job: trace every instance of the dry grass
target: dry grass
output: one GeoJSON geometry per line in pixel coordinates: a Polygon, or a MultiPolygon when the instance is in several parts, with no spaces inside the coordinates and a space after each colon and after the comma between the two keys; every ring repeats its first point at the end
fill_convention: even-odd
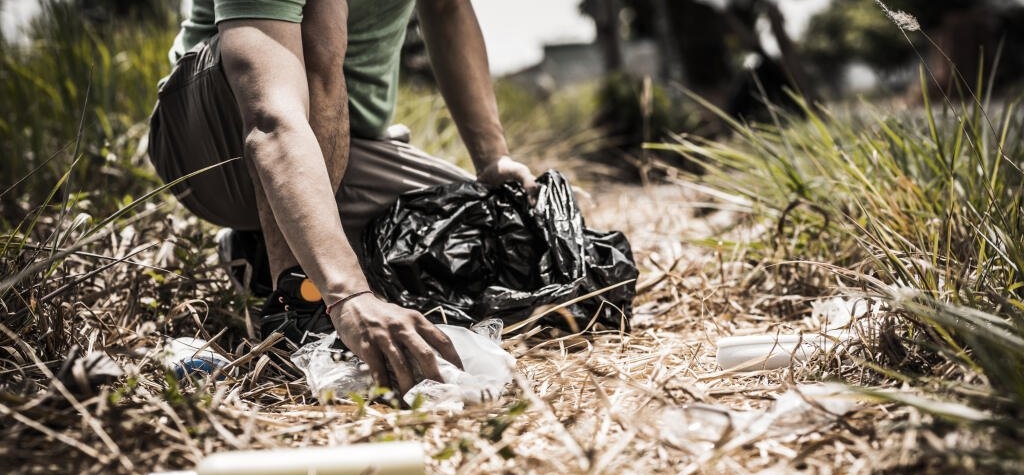
{"type": "MultiPolygon", "coordinates": [[[[838,250],[823,232],[830,218],[820,210],[844,188],[878,228],[856,233],[855,240],[894,261],[896,281],[918,282],[921,289],[944,290],[935,269],[946,268],[953,286],[989,282],[993,295],[1018,300],[1019,278],[989,271],[1024,262],[1018,245],[1019,160],[992,160],[1007,150],[1020,157],[1018,135],[999,133],[998,155],[985,152],[988,132],[973,112],[961,114],[971,148],[961,144],[962,127],[937,126],[930,108],[922,117],[885,116],[868,128],[859,120],[801,124],[789,131],[737,127],[739,143],[671,145],[664,147],[712,158],[725,172],[718,187],[770,206],[753,218],[753,208],[689,182],[643,189],[609,183],[617,170],[592,164],[571,166],[564,160],[600,145],[603,133],[589,126],[598,105],[586,90],[540,104],[499,86],[511,144],[540,171],[548,164],[574,174],[591,195],[586,211],[594,228],[621,228],[632,238],[641,272],[633,333],[557,337],[539,331],[507,340],[522,373],[510,396],[457,415],[400,410],[381,404],[318,404],[269,342],[254,341],[249,310],[259,305],[234,295],[213,258],[213,231],[170,204],[116,215],[88,244],[5,290],[9,276],[83,240],[84,212],[104,217],[152,189],[156,181],[138,145],[159,75],[165,74],[165,48],[177,26],[114,25],[105,37],[82,27],[75,11],[63,10],[38,32],[55,50],[0,48],[7,68],[0,94],[7,99],[8,151],[0,157],[10,175],[3,186],[27,179],[0,194],[0,433],[0,470],[18,473],[133,473],[191,467],[206,454],[237,448],[326,445],[397,439],[423,441],[433,471],[444,473],[902,473],[1021,472],[1020,431],[1013,429],[1020,401],[1019,363],[983,338],[966,351],[936,344],[949,326],[908,324],[908,312],[868,321],[862,339],[802,366],[745,374],[725,374],[715,365],[715,341],[721,336],[818,330],[809,303],[828,294],[858,292],[839,273],[867,275],[868,260],[835,260],[838,250]],[[235,362],[223,381],[196,386],[168,379],[155,353],[165,337],[201,336],[235,362]],[[815,381],[839,381],[879,390],[899,390],[906,405],[861,401],[853,412],[838,417],[812,396],[802,411],[778,414],[775,401],[815,381]],[[77,382],[80,371],[62,371],[67,354],[94,350],[110,355],[126,373],[94,393],[77,382]],[[911,387],[988,411],[1010,422],[966,425],[926,399],[908,399],[911,387]],[[932,218],[963,232],[964,272],[948,270],[957,255],[936,253],[929,244],[943,234],[932,218]],[[855,176],[878,176],[880,162],[895,186],[857,190],[855,176]],[[933,264],[917,277],[905,270],[901,255],[933,256],[933,264]],[[902,219],[904,203],[917,204],[920,220],[902,219]],[[967,201],[940,199],[967,183],[967,201]],[[848,267],[837,271],[796,259],[819,259],[848,267]],[[980,164],[1006,181],[968,173],[980,164]],[[972,158],[946,172],[946,156],[972,158]],[[989,250],[1006,248],[1010,257],[993,260],[989,250]],[[938,194],[916,194],[918,181],[938,194]]],[[[421,134],[421,145],[443,156],[465,156],[435,94],[405,90],[420,99],[404,97],[399,116],[421,134]]],[[[981,292],[961,303],[987,303],[991,295],[981,292]]],[[[1020,120],[1011,113],[1004,130],[1019,131],[1020,120]]],[[[849,211],[839,202],[833,217],[849,211]]]]}
{"type": "Polygon", "coordinates": [[[0,335],[0,429],[0,465],[15,472],[132,473],[190,467],[208,453],[231,449],[329,445],[400,439],[423,441],[433,473],[866,473],[889,470],[934,472],[948,464],[970,467],[972,446],[985,442],[950,426],[940,435],[930,417],[903,406],[867,404],[840,418],[812,405],[797,420],[775,421],[772,430],[745,430],[739,419],[771,409],[774,398],[801,383],[839,377],[884,387],[896,384],[857,368],[855,350],[801,367],[742,374],[726,374],[716,367],[714,341],[720,336],[781,331],[814,330],[807,317],[812,294],[795,294],[778,272],[760,272],[757,262],[747,262],[743,249],[717,249],[689,244],[706,238],[753,231],[727,211],[709,212],[692,204],[715,201],[675,185],[649,188],[614,186],[592,189],[586,211],[594,228],[623,228],[631,235],[642,270],[634,333],[555,337],[536,332],[507,340],[522,373],[512,394],[491,405],[453,414],[398,410],[382,404],[341,403],[323,406],[311,399],[302,381],[279,366],[270,345],[246,338],[246,305],[227,289],[222,271],[213,262],[210,230],[175,210],[163,219],[148,217],[110,235],[92,251],[129,260],[84,279],[74,293],[45,300],[42,296],[105,262],[89,256],[70,257],[50,275],[5,298],[4,335],[0,335]],[[154,357],[162,337],[198,334],[215,342],[236,368],[224,381],[198,386],[171,383],[154,357]],[[128,375],[90,396],[51,378],[71,345],[110,353],[128,375]],[[725,410],[736,411],[735,423],[711,424],[725,410]],[[698,417],[711,407],[712,419],[698,417]]]}

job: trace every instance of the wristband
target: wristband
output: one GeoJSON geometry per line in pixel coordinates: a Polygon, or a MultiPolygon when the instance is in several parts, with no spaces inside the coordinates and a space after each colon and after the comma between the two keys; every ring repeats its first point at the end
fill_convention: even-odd
{"type": "Polygon", "coordinates": [[[356,297],[366,294],[373,294],[372,290],[363,290],[351,294],[347,296],[341,298],[334,302],[327,305],[326,308],[326,312],[329,316],[334,307],[335,308],[339,306],[356,297]]]}

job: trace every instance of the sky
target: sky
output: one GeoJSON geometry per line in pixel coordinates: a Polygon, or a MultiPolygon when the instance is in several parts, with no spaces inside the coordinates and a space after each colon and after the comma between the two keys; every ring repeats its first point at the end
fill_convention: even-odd
{"type": "MultiPolygon", "coordinates": [[[[544,43],[589,42],[593,40],[596,34],[593,22],[588,18],[580,15],[578,9],[579,0],[472,0],[478,16],[487,46],[492,73],[499,74],[511,72],[536,64],[542,57],[544,43]]],[[[827,6],[831,0],[778,0],[780,7],[787,21],[787,31],[795,38],[800,36],[805,29],[811,16],[827,6]]],[[[723,5],[726,0],[705,0],[709,3],[723,5]]]]}
{"type": "MultiPolygon", "coordinates": [[[[496,75],[515,71],[537,63],[541,58],[544,44],[550,43],[591,42],[595,35],[594,23],[588,18],[581,16],[578,11],[579,0],[472,0],[480,22],[489,54],[491,69],[496,75]]],[[[828,5],[829,0],[778,0],[787,20],[787,30],[795,37],[801,33],[812,14],[828,5]]],[[[4,9],[0,14],[0,28],[9,37],[39,9],[39,0],[5,0],[4,9]]],[[[710,3],[723,3],[725,0],[706,0],[710,3]]]]}
{"type": "Polygon", "coordinates": [[[499,74],[515,71],[537,63],[542,59],[543,45],[549,43],[589,42],[596,36],[594,24],[590,19],[579,14],[578,8],[579,0],[472,0],[487,46],[492,73],[499,74]]]}

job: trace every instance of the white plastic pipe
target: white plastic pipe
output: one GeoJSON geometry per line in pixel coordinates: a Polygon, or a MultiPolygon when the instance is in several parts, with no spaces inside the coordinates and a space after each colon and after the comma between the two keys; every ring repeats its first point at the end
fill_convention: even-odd
{"type": "Polygon", "coordinates": [[[721,338],[717,343],[718,348],[716,357],[720,367],[725,370],[742,371],[768,370],[788,367],[794,362],[805,361],[818,351],[829,351],[836,343],[849,339],[849,333],[846,329],[825,334],[781,335],[756,335],[721,338]]]}
{"type": "Polygon", "coordinates": [[[414,442],[396,442],[392,443],[376,443],[329,447],[225,452],[211,455],[202,460],[196,468],[197,475],[359,475],[365,473],[372,473],[380,475],[421,475],[425,473],[424,461],[425,457],[421,444],[414,442]]]}

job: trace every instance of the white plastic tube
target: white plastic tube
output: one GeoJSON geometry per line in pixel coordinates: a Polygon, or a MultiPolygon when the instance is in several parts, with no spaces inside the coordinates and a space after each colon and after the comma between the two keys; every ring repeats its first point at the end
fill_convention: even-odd
{"type": "Polygon", "coordinates": [[[306,475],[310,474],[325,475],[359,475],[365,473],[372,473],[380,475],[421,475],[425,473],[424,454],[421,444],[414,442],[397,442],[393,443],[376,443],[329,447],[226,452],[211,455],[202,460],[195,470],[198,475],[306,475]]]}
{"type": "Polygon", "coordinates": [[[742,371],[768,370],[788,367],[795,361],[805,361],[818,351],[828,351],[836,342],[846,340],[849,336],[849,331],[834,331],[827,334],[779,335],[756,335],[721,338],[717,343],[718,348],[716,357],[720,367],[725,370],[742,371]]]}

